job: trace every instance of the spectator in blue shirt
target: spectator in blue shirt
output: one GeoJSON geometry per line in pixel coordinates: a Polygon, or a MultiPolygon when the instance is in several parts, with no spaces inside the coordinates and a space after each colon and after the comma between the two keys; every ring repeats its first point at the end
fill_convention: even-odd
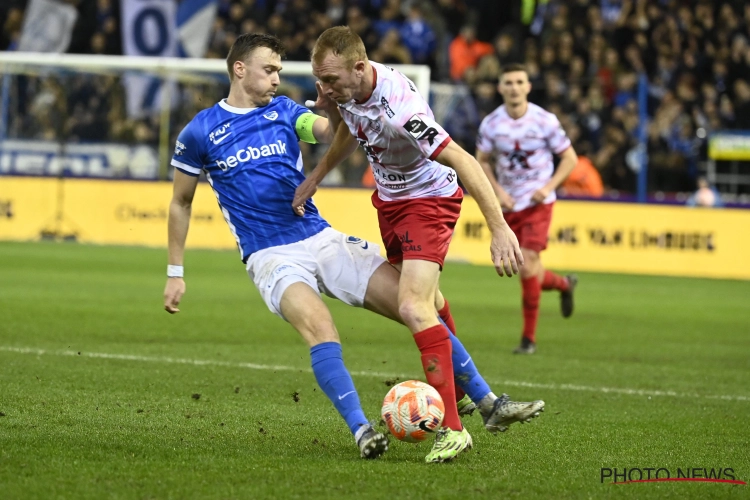
{"type": "Polygon", "coordinates": [[[434,67],[434,54],[436,47],[436,37],[434,32],[424,19],[420,8],[417,4],[413,4],[410,8],[407,18],[401,27],[400,32],[402,43],[409,49],[414,64],[427,64],[434,67]]]}

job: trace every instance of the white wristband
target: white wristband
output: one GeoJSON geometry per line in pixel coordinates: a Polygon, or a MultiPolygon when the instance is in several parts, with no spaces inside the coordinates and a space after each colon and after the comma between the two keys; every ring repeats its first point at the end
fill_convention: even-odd
{"type": "Polygon", "coordinates": [[[172,278],[182,278],[184,275],[184,267],[181,265],[167,265],[167,277],[172,278]]]}

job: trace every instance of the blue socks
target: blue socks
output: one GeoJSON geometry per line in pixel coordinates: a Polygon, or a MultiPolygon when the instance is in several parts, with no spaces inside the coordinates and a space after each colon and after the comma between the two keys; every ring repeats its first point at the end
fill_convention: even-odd
{"type": "Polygon", "coordinates": [[[449,336],[452,346],[452,358],[455,382],[470,398],[473,402],[477,403],[491,392],[490,387],[479,373],[473,361],[461,342],[448,328],[442,320],[439,320],[449,332],[449,336]]]}
{"type": "Polygon", "coordinates": [[[332,402],[337,410],[345,420],[352,433],[356,435],[357,430],[363,425],[369,424],[361,407],[358,395],[354,386],[352,379],[343,362],[341,344],[334,342],[325,342],[310,348],[312,369],[318,383],[321,388],[332,402]]]}

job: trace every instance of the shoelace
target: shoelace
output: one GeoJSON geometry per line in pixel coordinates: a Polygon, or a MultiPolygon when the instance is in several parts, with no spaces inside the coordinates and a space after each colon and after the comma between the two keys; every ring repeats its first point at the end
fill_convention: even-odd
{"type": "Polygon", "coordinates": [[[483,415],[482,416],[484,423],[486,424],[491,416],[500,408],[506,404],[510,401],[510,397],[505,393],[503,393],[497,398],[493,404],[492,410],[486,414],[481,413],[481,408],[479,413],[483,415]]]}
{"type": "Polygon", "coordinates": [[[436,446],[440,444],[447,437],[448,433],[448,429],[446,428],[442,428],[437,431],[436,440],[436,446]]]}

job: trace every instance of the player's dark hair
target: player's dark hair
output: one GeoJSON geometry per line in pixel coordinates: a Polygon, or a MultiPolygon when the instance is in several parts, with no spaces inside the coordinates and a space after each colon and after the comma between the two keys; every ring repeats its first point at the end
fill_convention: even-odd
{"type": "Polygon", "coordinates": [[[230,79],[231,81],[234,77],[233,66],[236,61],[245,61],[255,49],[263,47],[271,49],[275,53],[282,57],[285,55],[285,48],[280,39],[273,35],[265,34],[246,33],[238,36],[230,49],[227,58],[227,67],[230,79]]]}
{"type": "Polygon", "coordinates": [[[528,75],[528,72],[524,64],[518,63],[509,63],[501,67],[500,74],[501,76],[506,73],[514,72],[519,71],[526,72],[528,75]]]}

